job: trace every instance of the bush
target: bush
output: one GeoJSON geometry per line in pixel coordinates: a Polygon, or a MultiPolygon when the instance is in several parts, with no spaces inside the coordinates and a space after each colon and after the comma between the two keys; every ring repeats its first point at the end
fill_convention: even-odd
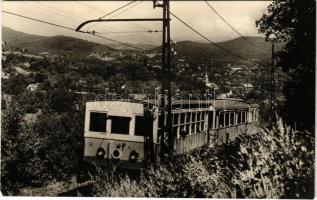
{"type": "Polygon", "coordinates": [[[1,159],[2,163],[2,190],[5,194],[16,193],[15,189],[21,186],[41,186],[45,185],[53,180],[66,180],[76,173],[78,162],[77,157],[78,145],[82,144],[83,125],[83,116],[79,113],[66,114],[60,115],[52,113],[46,114],[41,114],[36,122],[32,124],[28,124],[21,119],[21,116],[17,116],[16,112],[8,112],[3,116],[2,155],[1,159]],[[15,126],[12,125],[15,121],[15,126]]]}
{"type": "Polygon", "coordinates": [[[94,188],[94,196],[147,197],[184,197],[201,198],[205,197],[212,198],[312,198],[314,193],[313,187],[314,157],[314,139],[308,132],[293,132],[288,128],[284,126],[280,119],[272,131],[264,128],[260,133],[238,137],[235,141],[227,145],[197,149],[189,154],[180,155],[173,157],[171,162],[157,169],[144,170],[137,179],[132,179],[124,173],[113,174],[99,170],[99,174],[91,178],[95,181],[94,188]]]}

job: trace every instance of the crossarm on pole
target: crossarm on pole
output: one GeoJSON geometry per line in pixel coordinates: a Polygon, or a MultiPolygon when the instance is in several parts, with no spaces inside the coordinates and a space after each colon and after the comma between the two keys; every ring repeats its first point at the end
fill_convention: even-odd
{"type": "Polygon", "coordinates": [[[76,28],[76,31],[79,32],[82,27],[90,23],[99,22],[118,22],[139,21],[163,21],[163,19],[159,18],[133,18],[135,19],[131,18],[133,19],[99,19],[89,20],[82,23],[76,28]]]}

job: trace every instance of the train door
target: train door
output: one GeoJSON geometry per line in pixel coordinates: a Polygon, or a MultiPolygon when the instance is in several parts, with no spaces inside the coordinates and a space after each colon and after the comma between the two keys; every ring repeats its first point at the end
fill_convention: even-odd
{"type": "Polygon", "coordinates": [[[136,115],[135,118],[135,130],[134,135],[139,136],[143,136],[144,138],[144,154],[145,164],[147,165],[154,162],[155,161],[154,150],[153,131],[153,125],[154,123],[153,116],[146,114],[144,116],[140,116],[136,115]]]}

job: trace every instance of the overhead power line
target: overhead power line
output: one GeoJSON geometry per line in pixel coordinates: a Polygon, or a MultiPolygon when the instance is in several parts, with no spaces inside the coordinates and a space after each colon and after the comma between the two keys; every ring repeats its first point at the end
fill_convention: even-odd
{"type": "Polygon", "coordinates": [[[248,60],[250,59],[247,58],[242,56],[232,52],[232,51],[229,50],[224,48],[216,43],[213,42],[205,36],[191,26],[177,16],[171,12],[169,13],[173,16],[179,21],[189,28],[197,34],[206,40],[213,45],[219,48],[220,49],[221,49],[229,54],[230,54],[237,57],[241,59],[248,60]]]}
{"type": "Polygon", "coordinates": [[[116,14],[111,17],[112,18],[116,17],[122,14],[135,7],[142,3],[144,1],[141,1],[137,3],[138,4],[133,5],[130,7],[129,7],[126,9],[116,14]]]}
{"type": "Polygon", "coordinates": [[[240,36],[246,41],[252,45],[258,48],[263,50],[268,51],[269,49],[262,47],[252,41],[248,39],[243,35],[228,22],[215,8],[210,5],[208,1],[205,1],[205,2],[212,11],[226,24],[236,33],[240,36]]]}
{"type": "MultiPolygon", "coordinates": [[[[74,31],[76,31],[76,29],[69,27],[53,23],[41,20],[34,18],[29,17],[15,13],[3,10],[2,11],[2,12],[8,14],[16,16],[27,19],[38,22],[53,26],[69,30],[74,31]]],[[[99,34],[93,34],[89,32],[85,32],[81,31],[78,33],[82,33],[92,35],[96,37],[102,38],[106,40],[114,42],[120,44],[140,50],[144,51],[144,49],[137,47],[133,45],[127,44],[113,39],[98,35],[99,34]]]]}
{"type": "Polygon", "coordinates": [[[57,12],[56,10],[52,10],[45,7],[42,7],[42,5],[36,4],[37,5],[32,4],[27,1],[26,0],[26,4],[28,4],[30,6],[44,10],[47,12],[53,13],[55,15],[66,17],[66,18],[77,21],[77,19],[71,16],[67,15],[66,15],[63,13],[57,12]]]}
{"type": "MultiPolygon", "coordinates": [[[[45,11],[53,14],[56,15],[68,18],[75,21],[79,21],[79,19],[84,20],[88,20],[84,18],[72,15],[67,14],[63,11],[62,10],[58,10],[55,8],[53,9],[46,6],[47,5],[40,4],[40,2],[36,2],[37,4],[35,5],[28,3],[28,5],[41,9],[45,10],[45,11]],[[75,17],[77,18],[74,18],[75,17]]],[[[151,42],[139,39],[136,37],[131,36],[133,35],[129,35],[121,36],[119,34],[119,37],[131,38],[129,39],[139,42],[144,42],[144,41],[150,44],[151,44],[151,42]]],[[[83,3],[77,2],[79,3],[83,5],[87,6],[86,4],[82,4],[83,3]]],[[[93,8],[91,6],[87,8],[93,8]]],[[[88,29],[87,32],[89,32],[88,29]]],[[[118,31],[119,33],[119,30],[118,31]]]]}
{"type": "Polygon", "coordinates": [[[48,22],[41,20],[33,18],[18,14],[10,12],[3,10],[1,11],[4,13],[9,14],[20,17],[31,20],[46,24],[54,26],[61,28],[62,28],[74,31],[75,29],[61,25],[56,24],[54,23],[48,22]]]}
{"type": "Polygon", "coordinates": [[[148,31],[144,30],[146,31],[123,31],[107,32],[97,32],[95,33],[102,34],[111,34],[124,33],[128,34],[133,33],[154,33],[163,32],[160,30],[146,30],[148,31]]]}
{"type": "MultiPolygon", "coordinates": [[[[123,13],[128,10],[142,3],[142,1],[134,5],[131,4],[137,1],[135,0],[136,1],[132,1],[110,12],[103,17],[105,17],[112,14],[121,9],[130,5],[132,5],[131,7],[121,12],[116,15],[114,15],[116,16],[123,13]]],[[[129,38],[138,42],[143,42],[148,43],[148,44],[153,46],[153,45],[152,41],[149,40],[144,37],[141,39],[140,40],[137,36],[131,35],[126,35],[125,37],[129,38]]],[[[101,10],[94,7],[78,1],[75,1],[78,3],[84,6],[97,11],[101,13],[104,13],[104,11],[101,11],[101,10]]],[[[93,32],[97,33],[99,31],[90,31],[92,27],[95,27],[99,25],[100,24],[93,24],[87,27],[87,32],[93,32]]],[[[117,29],[112,28],[110,29],[118,30],[118,34],[123,34],[117,29]]],[[[135,24],[131,22],[133,25],[141,27],[141,25],[135,24]]],[[[142,25],[142,29],[147,30],[149,29],[143,26],[142,25]]],[[[114,16],[111,17],[112,19],[114,16]]],[[[104,27],[103,29],[105,30],[104,27]]],[[[101,19],[100,17],[99,19],[101,19]]]]}
{"type": "Polygon", "coordinates": [[[137,0],[134,0],[116,9],[111,12],[106,14],[99,18],[100,19],[101,19],[114,13],[121,9],[122,9],[127,6],[135,2],[137,0]]]}
{"type": "Polygon", "coordinates": [[[75,1],[78,3],[82,5],[90,8],[98,11],[102,13],[104,13],[104,10],[102,10],[98,8],[92,6],[88,4],[84,3],[80,1],[75,1]]]}

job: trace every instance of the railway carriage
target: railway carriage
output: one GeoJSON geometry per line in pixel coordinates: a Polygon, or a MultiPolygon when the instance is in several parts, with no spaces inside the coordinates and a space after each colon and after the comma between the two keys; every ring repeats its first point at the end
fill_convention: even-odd
{"type": "MultiPolygon", "coordinates": [[[[141,168],[151,163],[159,163],[161,150],[161,134],[166,126],[167,122],[167,111],[162,111],[155,101],[141,101],[137,102],[127,101],[97,101],[97,102],[86,102],[85,129],[84,135],[85,139],[84,159],[89,162],[109,166],[127,168],[141,168]]],[[[220,145],[232,141],[237,136],[241,134],[248,134],[257,132],[258,110],[258,105],[245,103],[239,100],[231,99],[219,99],[211,101],[197,101],[191,100],[173,102],[172,109],[172,127],[175,138],[174,147],[175,152],[179,153],[185,153],[202,146],[216,143],[220,145]]]]}

